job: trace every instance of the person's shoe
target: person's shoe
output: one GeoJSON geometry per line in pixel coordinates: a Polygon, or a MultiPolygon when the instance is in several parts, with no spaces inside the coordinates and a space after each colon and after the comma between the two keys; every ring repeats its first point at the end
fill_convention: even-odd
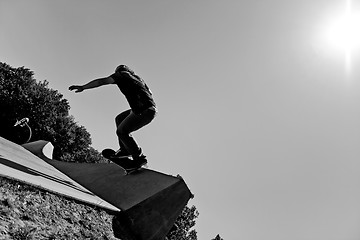
{"type": "Polygon", "coordinates": [[[132,156],[124,149],[119,149],[119,150],[115,152],[114,157],[119,158],[127,158],[132,156]]]}
{"type": "Polygon", "coordinates": [[[132,155],[132,156],[135,166],[138,166],[139,168],[147,164],[147,160],[145,155],[141,153],[140,155],[132,155]]]}
{"type": "MultiPolygon", "coordinates": [[[[126,175],[130,174],[134,172],[143,167],[147,164],[147,161],[144,155],[136,156],[133,155],[133,160],[126,161],[126,163],[124,162],[122,162],[121,166],[125,169],[126,173],[126,175]]],[[[123,159],[126,160],[128,159],[123,159]]]]}

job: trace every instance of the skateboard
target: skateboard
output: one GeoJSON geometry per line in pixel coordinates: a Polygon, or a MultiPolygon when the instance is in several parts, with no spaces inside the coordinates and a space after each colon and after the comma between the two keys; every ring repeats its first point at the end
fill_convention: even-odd
{"type": "Polygon", "coordinates": [[[112,149],[107,148],[102,151],[102,156],[107,159],[116,164],[125,170],[126,174],[127,175],[139,170],[144,167],[141,165],[135,164],[131,157],[126,156],[120,157],[116,157],[115,154],[116,152],[112,149]]]}

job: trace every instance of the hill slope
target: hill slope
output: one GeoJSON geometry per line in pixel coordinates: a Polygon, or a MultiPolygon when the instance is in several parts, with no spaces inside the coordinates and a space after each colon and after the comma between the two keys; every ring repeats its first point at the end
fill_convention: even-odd
{"type": "Polygon", "coordinates": [[[27,240],[40,239],[107,239],[111,240],[118,239],[113,236],[112,226],[112,216],[106,213],[103,209],[97,208],[83,204],[74,200],[65,198],[39,189],[15,180],[0,177],[0,239],[23,239],[27,240]]]}

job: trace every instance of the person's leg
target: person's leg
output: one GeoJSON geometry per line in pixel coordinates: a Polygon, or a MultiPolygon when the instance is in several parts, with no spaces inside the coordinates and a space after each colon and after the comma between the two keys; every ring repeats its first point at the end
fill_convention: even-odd
{"type": "MultiPolygon", "coordinates": [[[[116,116],[115,121],[116,125],[116,129],[118,129],[118,128],[123,121],[128,117],[131,111],[131,109],[130,109],[123,112],[116,116]]],[[[118,135],[118,140],[120,148],[119,151],[121,151],[121,154],[119,155],[128,155],[128,154],[127,150],[125,146],[121,140],[121,139],[118,135]]]]}
{"type": "Polygon", "coordinates": [[[120,124],[118,125],[117,132],[116,132],[120,140],[125,147],[128,152],[133,156],[139,156],[141,153],[141,149],[138,145],[135,140],[132,136],[131,133],[150,123],[154,118],[156,114],[156,112],[152,110],[145,110],[143,113],[138,115],[133,113],[132,110],[130,113],[126,118],[122,120],[120,124]]]}

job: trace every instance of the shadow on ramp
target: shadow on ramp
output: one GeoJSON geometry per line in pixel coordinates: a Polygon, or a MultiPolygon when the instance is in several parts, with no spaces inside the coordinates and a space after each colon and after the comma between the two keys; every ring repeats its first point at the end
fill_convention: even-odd
{"type": "Polygon", "coordinates": [[[63,162],[52,159],[52,144],[46,141],[38,141],[25,144],[22,146],[39,157],[99,197],[122,210],[115,217],[113,221],[113,227],[115,236],[120,238],[132,240],[152,240],[163,239],[171,228],[192,195],[190,191],[181,177],[175,177],[147,169],[143,169],[129,175],[125,175],[125,171],[115,164],[97,163],[73,163],[63,162]]]}
{"type": "Polygon", "coordinates": [[[65,180],[49,174],[46,174],[42,172],[35,169],[30,168],[9,160],[1,157],[1,154],[0,156],[0,164],[4,165],[22,172],[27,174],[35,176],[39,176],[52,181],[55,182],[59,183],[71,188],[75,189],[75,190],[83,192],[87,194],[92,194],[87,191],[85,191],[72,183],[73,182],[67,181],[65,180]]]}

